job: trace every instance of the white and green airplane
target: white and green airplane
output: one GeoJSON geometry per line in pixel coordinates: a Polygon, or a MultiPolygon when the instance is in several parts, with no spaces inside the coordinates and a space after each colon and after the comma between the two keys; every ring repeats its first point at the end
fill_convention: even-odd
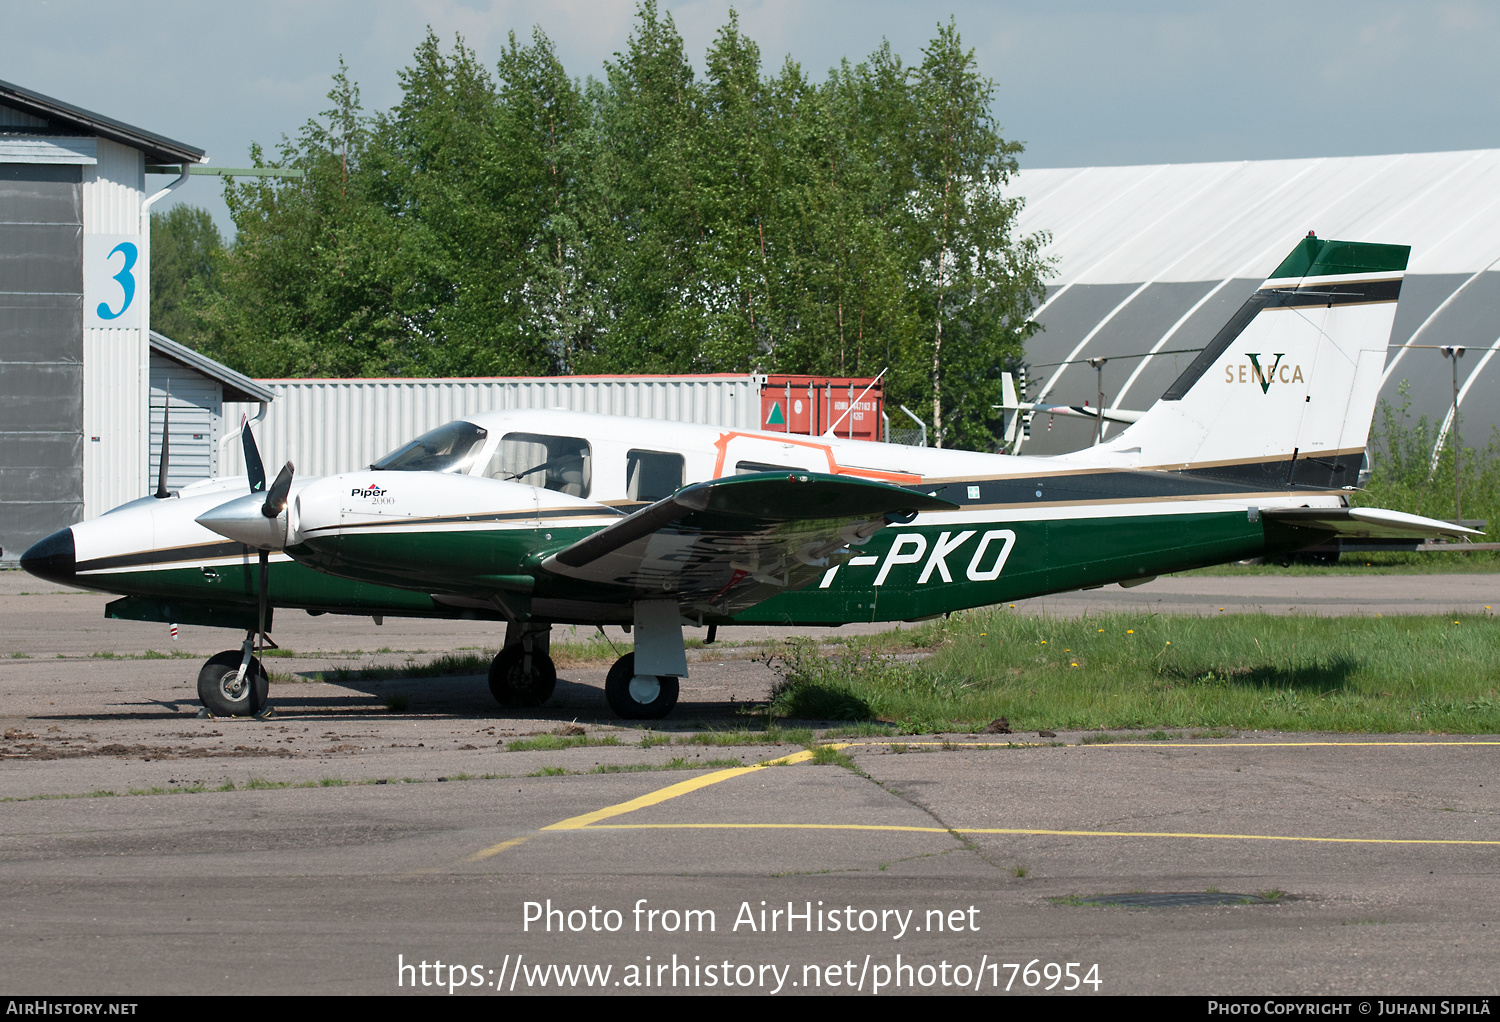
{"type": "Polygon", "coordinates": [[[457,420],[418,438],[364,471],[297,481],[289,463],[270,486],[246,431],[250,493],[225,499],[247,480],[221,481],[141,500],[53,535],[26,552],[21,565],[40,577],[123,595],[106,612],[116,617],[229,626],[248,633],[243,647],[216,655],[200,671],[199,696],[213,714],[255,713],[266,703],[266,676],[253,652],[275,609],[369,615],[480,618],[506,623],[506,642],[490,668],[490,689],[506,707],[541,705],[556,681],[546,642],[551,624],[630,625],[636,647],[609,670],[605,697],[622,718],[659,718],[671,711],[686,672],[683,625],[815,625],[923,619],[969,608],[1112,583],[1137,585],[1165,573],[1315,546],[1333,536],[1461,536],[1473,531],[1454,524],[1349,504],[1365,448],[1409,248],[1309,238],[1297,246],[1153,406],[1109,442],[1059,457],[1015,457],[554,411],[497,411],[457,420]]]}

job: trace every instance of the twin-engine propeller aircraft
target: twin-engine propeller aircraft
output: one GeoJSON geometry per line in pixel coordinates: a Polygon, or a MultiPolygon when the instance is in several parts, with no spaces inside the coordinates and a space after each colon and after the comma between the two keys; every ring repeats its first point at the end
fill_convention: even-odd
{"type": "Polygon", "coordinates": [[[671,711],[686,670],[682,625],[819,625],[928,618],[961,609],[1112,583],[1137,585],[1159,574],[1299,549],[1338,536],[1461,536],[1473,530],[1397,512],[1348,506],[1370,426],[1408,248],[1309,238],[1299,244],[1154,405],[1109,442],[1057,458],[1017,457],[549,411],[489,412],[453,422],[418,438],[364,471],[299,481],[289,463],[269,487],[248,430],[244,432],[250,492],[229,501],[227,480],[141,500],[48,537],[25,554],[22,566],[43,578],[125,595],[108,606],[111,616],[244,628],[245,645],[210,659],[199,675],[200,698],[215,714],[254,713],[266,703],[266,677],[253,651],[277,608],[350,614],[482,618],[506,622],[506,642],[489,669],[491,691],[507,707],[540,705],[556,681],[547,641],[551,624],[631,625],[636,647],[609,670],[605,697],[622,718],[658,718],[671,711]]]}

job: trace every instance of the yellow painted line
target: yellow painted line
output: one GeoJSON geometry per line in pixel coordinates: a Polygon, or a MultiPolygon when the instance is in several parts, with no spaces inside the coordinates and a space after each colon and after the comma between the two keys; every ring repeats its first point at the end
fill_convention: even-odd
{"type": "Polygon", "coordinates": [[[1500,741],[1449,741],[1427,742],[1365,741],[1337,742],[1177,742],[1166,741],[1082,743],[1078,745],[1056,746],[1032,742],[975,742],[955,741],[933,742],[884,740],[876,742],[862,742],[848,743],[836,747],[860,746],[877,747],[895,744],[909,746],[935,746],[988,748],[994,747],[1055,748],[1260,748],[1384,746],[1408,747],[1500,746],[1500,741]]]}
{"type": "MultiPolygon", "coordinates": [[[[1500,840],[1363,838],[1172,832],[1111,832],[1022,828],[952,828],[955,833],[1000,835],[1231,840],[1414,845],[1463,845],[1500,846],[1500,840]]],[[[588,828],[602,830],[714,829],[821,830],[910,832],[945,834],[951,832],[944,828],[889,825],[766,823],[661,823],[657,824],[606,824],[588,828]]]]}
{"type": "Polygon", "coordinates": [[[813,752],[804,750],[797,753],[745,767],[724,769],[677,783],[628,801],[560,821],[542,828],[543,831],[576,830],[591,826],[599,821],[655,805],[709,786],[773,766],[794,764],[811,759],[813,752]]]}
{"type": "Polygon", "coordinates": [[[475,853],[465,858],[464,862],[474,862],[482,860],[529,841],[533,835],[524,836],[507,840],[475,853]]]}
{"type": "Polygon", "coordinates": [[[1378,746],[1383,747],[1440,747],[1463,746],[1500,746],[1500,741],[1401,742],[1381,741],[1337,742],[1255,742],[1175,743],[1157,741],[1132,743],[1089,743],[1090,747],[1158,748],[1162,747],[1183,748],[1217,747],[1224,748],[1346,747],[1378,746]]]}

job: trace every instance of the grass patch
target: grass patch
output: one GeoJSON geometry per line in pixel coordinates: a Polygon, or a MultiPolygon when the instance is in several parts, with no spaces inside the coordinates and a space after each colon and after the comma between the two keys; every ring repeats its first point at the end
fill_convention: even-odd
{"type": "Polygon", "coordinates": [[[643,749],[648,749],[658,745],[670,744],[672,740],[670,735],[662,734],[646,733],[640,741],[639,746],[643,749]]]}
{"type": "Polygon", "coordinates": [[[1087,734],[1082,736],[1080,742],[1085,745],[1092,744],[1109,744],[1113,743],[1117,740],[1117,736],[1109,733],[1095,733],[1093,734],[1087,734]]]}
{"type": "Polygon", "coordinates": [[[745,765],[741,760],[735,759],[688,760],[684,757],[675,757],[663,763],[655,764],[644,763],[638,764],[599,764],[589,772],[599,774],[677,770],[716,769],[737,768],[745,765]]]}
{"type": "Polygon", "coordinates": [[[575,772],[562,767],[548,766],[550,767],[543,767],[526,775],[528,777],[536,777],[559,776],[569,775],[575,772]]]}
{"type": "MultiPolygon", "coordinates": [[[[481,675],[487,674],[491,659],[489,655],[469,653],[448,653],[422,664],[410,657],[402,667],[387,667],[371,664],[358,668],[335,668],[315,674],[314,680],[333,683],[358,681],[481,675]]],[[[391,652],[385,649],[376,651],[377,654],[391,652]]]]}
{"type": "Polygon", "coordinates": [[[770,658],[780,675],[768,710],[771,717],[839,719],[840,714],[872,724],[889,724],[905,733],[970,732],[1003,715],[1017,731],[1043,729],[1101,732],[1084,741],[1108,741],[1101,733],[1110,728],[1190,732],[1194,738],[1228,737],[1237,730],[1500,733],[1500,632],[1487,614],[1336,618],[1259,615],[1217,616],[1109,614],[1070,620],[1018,615],[1001,607],[955,615],[926,635],[942,637],[926,659],[888,655],[854,640],[828,651],[802,639],[783,644],[770,658]]]}
{"type": "Polygon", "coordinates": [[[633,642],[611,643],[596,634],[593,638],[582,642],[550,643],[549,656],[557,667],[566,667],[611,662],[634,650],[633,642]]]}
{"type": "Polygon", "coordinates": [[[31,658],[30,655],[19,651],[15,651],[10,654],[10,657],[14,659],[27,659],[31,658]]]}
{"type": "Polygon", "coordinates": [[[408,694],[400,693],[391,693],[384,698],[384,705],[387,711],[393,713],[405,713],[410,709],[411,699],[408,694]]]}
{"type": "Polygon", "coordinates": [[[812,756],[810,762],[814,765],[836,765],[850,769],[854,769],[854,764],[850,756],[843,751],[832,746],[822,744],[810,746],[812,756]]]}
{"type": "Polygon", "coordinates": [[[42,794],[31,796],[13,796],[0,798],[0,803],[34,801],[74,799],[85,798],[119,797],[117,792],[110,790],[95,790],[90,792],[75,793],[42,794]]]}
{"type": "Polygon", "coordinates": [[[892,725],[879,722],[862,721],[851,726],[842,726],[829,729],[825,732],[824,737],[885,737],[897,735],[899,731],[892,725]]]}
{"type": "Polygon", "coordinates": [[[567,737],[549,734],[514,740],[507,744],[507,751],[513,752],[534,751],[557,751],[570,748],[590,746],[618,746],[622,744],[617,737],[611,735],[602,737],[584,736],[567,737]]]}
{"type": "Polygon", "coordinates": [[[738,729],[725,731],[704,731],[677,738],[677,744],[721,746],[770,745],[791,744],[806,745],[814,739],[814,732],[807,728],[782,728],[774,726],[765,730],[738,729]]]}

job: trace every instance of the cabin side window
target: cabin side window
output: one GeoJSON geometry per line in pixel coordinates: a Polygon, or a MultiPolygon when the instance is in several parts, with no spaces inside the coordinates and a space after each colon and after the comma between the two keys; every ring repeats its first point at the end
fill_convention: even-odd
{"type": "Polygon", "coordinates": [[[627,499],[633,501],[656,501],[669,496],[683,485],[685,464],[683,455],[660,452],[631,449],[627,456],[627,499]]]}
{"type": "Polygon", "coordinates": [[[588,442],[579,438],[523,433],[509,433],[502,438],[485,470],[486,477],[507,481],[514,481],[578,497],[588,497],[591,489],[591,451],[588,442]]]}

